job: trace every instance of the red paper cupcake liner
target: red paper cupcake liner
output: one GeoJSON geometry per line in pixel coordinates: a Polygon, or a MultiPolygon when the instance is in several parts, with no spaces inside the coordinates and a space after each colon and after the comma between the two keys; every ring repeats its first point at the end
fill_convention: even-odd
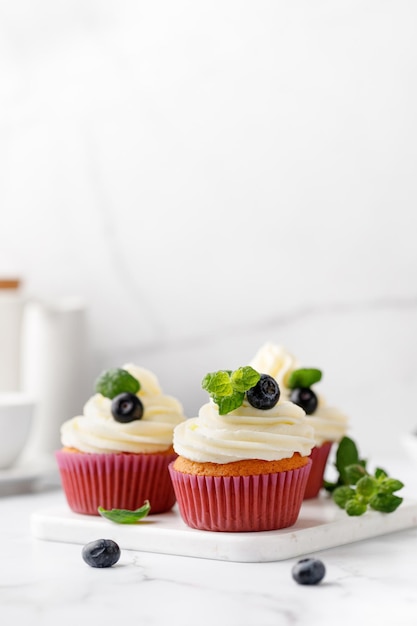
{"type": "Polygon", "coordinates": [[[249,532],[275,530],[293,525],[298,518],[311,465],[310,459],[308,464],[298,469],[277,473],[247,476],[225,477],[191,475],[176,471],[171,462],[169,469],[181,517],[187,525],[195,529],[225,532],[249,532]]]}
{"type": "Polygon", "coordinates": [[[89,515],[97,515],[99,505],[106,509],[116,508],[134,510],[142,506],[145,500],[149,500],[152,514],[168,511],[175,504],[175,496],[167,466],[176,458],[177,454],[86,454],[74,452],[67,452],[60,450],[55,453],[63,489],[69,506],[74,512],[89,515]]]}
{"type": "Polygon", "coordinates": [[[314,447],[311,452],[310,457],[312,461],[312,465],[305,492],[304,499],[309,499],[317,497],[323,484],[323,479],[328,457],[332,446],[332,442],[327,442],[322,445],[314,447]]]}

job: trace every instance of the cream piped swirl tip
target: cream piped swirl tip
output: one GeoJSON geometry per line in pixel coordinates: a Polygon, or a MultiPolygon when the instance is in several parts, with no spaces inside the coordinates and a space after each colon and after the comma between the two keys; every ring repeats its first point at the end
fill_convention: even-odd
{"type": "Polygon", "coordinates": [[[268,410],[255,409],[245,401],[239,408],[225,415],[219,415],[218,407],[212,400],[200,408],[198,417],[188,419],[174,428],[174,449],[176,453],[190,460],[198,462],[226,463],[243,460],[256,459],[271,461],[292,457],[296,451],[302,456],[308,456],[314,445],[314,430],[307,420],[303,410],[290,402],[283,402],[268,410]]]}
{"type": "Polygon", "coordinates": [[[314,430],[306,418],[306,414],[302,408],[288,401],[278,402],[280,394],[279,385],[269,375],[261,374],[248,365],[235,371],[223,370],[209,374],[202,380],[202,385],[211,395],[210,401],[202,406],[197,417],[186,420],[174,429],[174,449],[176,453],[192,461],[201,462],[226,463],[243,460],[254,459],[269,461],[291,458],[295,452],[308,457],[314,445],[314,430]]]}
{"type": "Polygon", "coordinates": [[[63,446],[73,448],[88,453],[118,452],[137,453],[150,453],[168,450],[172,446],[174,427],[186,419],[182,405],[176,398],[164,394],[156,376],[148,370],[133,364],[126,364],[121,368],[104,372],[96,384],[96,393],[90,397],[84,406],[82,414],[67,421],[61,426],[61,439],[63,446]],[[122,391],[127,385],[128,391],[122,391]]]}
{"type": "Polygon", "coordinates": [[[315,432],[316,445],[320,446],[326,442],[339,442],[347,432],[349,423],[348,417],[336,407],[328,405],[324,397],[316,390],[315,385],[322,379],[322,373],[319,369],[301,367],[299,361],[289,352],[283,346],[270,343],[265,343],[256,353],[250,364],[254,368],[261,368],[276,379],[281,389],[281,399],[287,399],[301,406],[306,412],[315,432]]]}

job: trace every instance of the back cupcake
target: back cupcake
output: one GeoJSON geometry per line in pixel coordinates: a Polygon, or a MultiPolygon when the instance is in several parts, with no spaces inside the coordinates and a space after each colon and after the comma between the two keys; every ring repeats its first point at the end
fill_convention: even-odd
{"type": "Polygon", "coordinates": [[[290,400],[304,409],[314,430],[315,445],[311,453],[312,467],[306,489],[305,499],[316,497],[319,493],[323,483],[323,478],[329,455],[334,444],[339,442],[347,432],[348,422],[347,416],[336,407],[328,405],[324,397],[316,391],[315,385],[322,379],[322,372],[315,368],[302,367],[299,361],[289,352],[281,346],[266,342],[258,351],[250,363],[255,369],[260,368],[272,376],[279,383],[281,390],[281,397],[290,400]]]}

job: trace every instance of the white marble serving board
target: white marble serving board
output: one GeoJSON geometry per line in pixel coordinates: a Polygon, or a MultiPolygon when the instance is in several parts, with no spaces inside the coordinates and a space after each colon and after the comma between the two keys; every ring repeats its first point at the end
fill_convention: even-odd
{"type": "Polygon", "coordinates": [[[147,517],[136,525],[120,525],[100,517],[75,514],[65,507],[41,510],[31,515],[31,533],[38,539],[81,544],[100,538],[114,539],[121,548],[174,555],[240,562],[259,562],[278,561],[309,554],[321,550],[406,529],[417,525],[417,502],[405,500],[394,513],[386,514],[370,511],[359,517],[350,517],[325,496],[303,503],[298,521],[292,527],[275,531],[248,533],[231,533],[200,531],[187,527],[180,517],[176,507],[171,512],[147,517]]]}

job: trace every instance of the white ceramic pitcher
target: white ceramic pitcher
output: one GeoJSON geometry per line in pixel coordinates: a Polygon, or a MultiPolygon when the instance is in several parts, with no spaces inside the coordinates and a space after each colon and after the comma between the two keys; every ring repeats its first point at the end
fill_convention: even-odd
{"type": "Polygon", "coordinates": [[[37,403],[32,429],[24,455],[25,460],[34,460],[46,455],[53,456],[53,452],[61,447],[60,436],[60,427],[63,422],[82,412],[85,401],[91,393],[90,368],[90,353],[86,309],[83,303],[74,299],[65,299],[49,303],[40,301],[27,302],[23,315],[21,369],[21,389],[34,397],[37,403]]]}
{"type": "Polygon", "coordinates": [[[17,392],[20,388],[20,360],[22,321],[25,303],[25,300],[21,292],[21,283],[20,279],[0,278],[0,392],[17,392]]]}

